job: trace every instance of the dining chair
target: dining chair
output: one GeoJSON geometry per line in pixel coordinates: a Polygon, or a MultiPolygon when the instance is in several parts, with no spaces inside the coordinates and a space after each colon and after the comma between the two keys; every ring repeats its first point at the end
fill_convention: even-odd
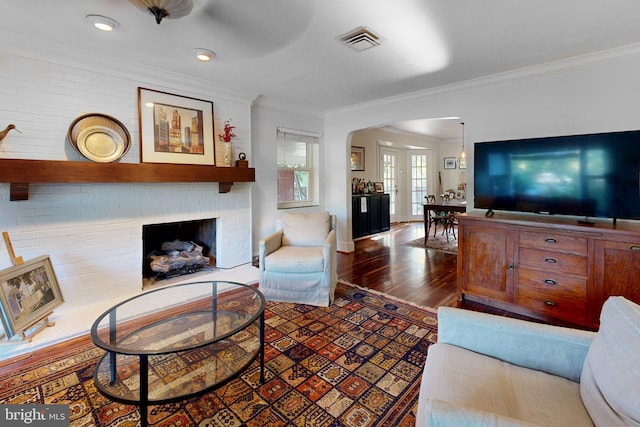
{"type": "MultiPolygon", "coordinates": [[[[446,220],[448,212],[433,210],[435,209],[428,209],[428,218],[427,231],[425,234],[425,245],[432,225],[434,226],[434,238],[436,235],[437,225],[441,223],[446,230],[446,220]]],[[[428,195],[424,197],[427,199],[427,204],[435,204],[437,203],[435,195],[428,195]]]]}
{"type": "Polygon", "coordinates": [[[456,233],[455,228],[457,227],[458,223],[458,219],[457,215],[459,215],[455,212],[448,212],[446,216],[446,219],[444,220],[445,224],[443,233],[446,233],[447,242],[449,242],[449,231],[451,231],[453,235],[453,238],[456,239],[456,233]]]}

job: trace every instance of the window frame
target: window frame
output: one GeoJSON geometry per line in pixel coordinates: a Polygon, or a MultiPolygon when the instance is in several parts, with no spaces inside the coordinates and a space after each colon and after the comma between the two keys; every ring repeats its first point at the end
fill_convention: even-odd
{"type": "Polygon", "coordinates": [[[306,147],[306,167],[281,167],[278,163],[278,154],[276,154],[276,166],[277,180],[276,189],[277,205],[278,209],[286,209],[319,206],[319,160],[320,134],[310,132],[279,127],[278,126],[277,131],[276,149],[278,152],[283,145],[289,142],[305,143],[306,147]],[[308,171],[308,193],[306,200],[298,200],[280,201],[280,171],[291,171],[295,172],[302,171],[308,171]]]}

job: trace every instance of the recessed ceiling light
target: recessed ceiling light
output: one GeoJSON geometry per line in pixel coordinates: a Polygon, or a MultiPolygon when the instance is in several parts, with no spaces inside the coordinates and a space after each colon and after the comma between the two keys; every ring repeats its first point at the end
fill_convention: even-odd
{"type": "Polygon", "coordinates": [[[108,32],[112,31],[119,26],[118,22],[110,18],[104,16],[98,15],[87,15],[86,17],[87,21],[91,23],[94,27],[102,31],[108,32]]]}
{"type": "Polygon", "coordinates": [[[207,62],[211,60],[215,57],[215,53],[212,51],[207,49],[201,48],[194,48],[193,51],[197,60],[203,62],[207,62]]]}

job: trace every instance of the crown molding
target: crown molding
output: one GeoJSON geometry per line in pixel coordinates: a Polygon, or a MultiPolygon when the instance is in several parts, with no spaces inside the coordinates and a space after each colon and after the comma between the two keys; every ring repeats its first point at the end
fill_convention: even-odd
{"type": "Polygon", "coordinates": [[[439,138],[431,135],[427,135],[415,132],[410,131],[405,129],[396,128],[390,125],[381,125],[380,127],[372,128],[374,130],[378,130],[393,134],[401,135],[414,138],[423,140],[428,139],[434,142],[438,142],[447,141],[448,139],[439,138]]]}
{"type": "Polygon", "coordinates": [[[365,108],[378,107],[401,102],[411,101],[422,98],[503,83],[526,80],[548,76],[561,74],[602,65],[610,62],[631,59],[637,59],[640,55],[640,43],[582,55],[500,73],[414,92],[383,98],[376,100],[328,110],[326,115],[332,115],[359,110],[365,108]]]}

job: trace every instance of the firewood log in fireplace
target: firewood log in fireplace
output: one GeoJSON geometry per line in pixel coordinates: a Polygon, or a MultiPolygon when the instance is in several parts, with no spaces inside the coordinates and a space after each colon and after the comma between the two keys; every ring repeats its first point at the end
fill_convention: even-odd
{"type": "Polygon", "coordinates": [[[159,273],[167,273],[185,268],[197,270],[204,267],[209,264],[209,258],[203,255],[203,248],[195,243],[177,240],[170,242],[164,242],[161,249],[166,253],[161,255],[150,255],[151,260],[150,265],[152,271],[159,273]]]}

